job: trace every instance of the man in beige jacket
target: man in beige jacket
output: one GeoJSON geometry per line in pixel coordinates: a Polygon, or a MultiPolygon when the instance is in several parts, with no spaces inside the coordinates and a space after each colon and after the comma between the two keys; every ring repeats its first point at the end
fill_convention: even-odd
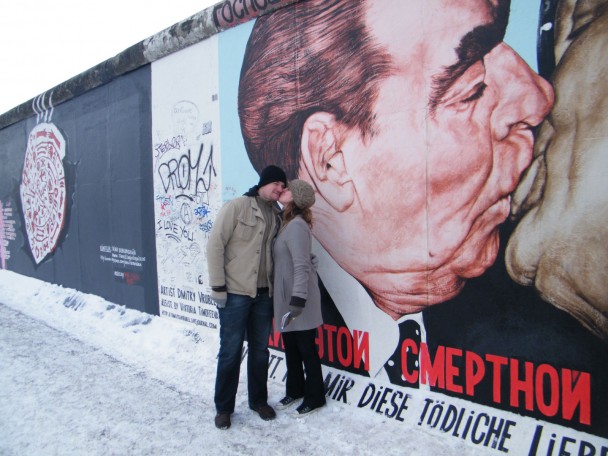
{"type": "Polygon", "coordinates": [[[244,195],[229,202],[222,208],[215,220],[207,245],[207,255],[210,285],[212,289],[211,296],[218,308],[220,325],[220,341],[214,398],[216,409],[215,426],[220,429],[227,429],[231,426],[230,416],[234,411],[239,378],[243,342],[247,335],[248,349],[247,365],[249,407],[265,420],[276,418],[276,413],[267,403],[268,396],[267,383],[269,355],[268,344],[273,315],[272,290],[272,259],[271,248],[278,226],[278,200],[286,186],[286,175],[282,169],[272,165],[262,169],[259,182],[244,195]]]}

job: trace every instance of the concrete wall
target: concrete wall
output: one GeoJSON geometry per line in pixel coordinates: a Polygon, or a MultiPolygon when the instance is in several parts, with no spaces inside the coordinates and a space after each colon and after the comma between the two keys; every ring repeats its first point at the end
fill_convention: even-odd
{"type": "MultiPolygon", "coordinates": [[[[114,302],[214,330],[218,325],[217,311],[209,298],[205,254],[206,240],[220,206],[257,182],[259,169],[271,162],[315,186],[314,232],[325,321],[317,336],[330,398],[395,421],[493,451],[536,454],[562,451],[600,455],[608,436],[607,399],[608,290],[604,279],[608,264],[605,78],[606,2],[511,2],[510,10],[485,2],[287,2],[227,0],[172,27],[0,117],[0,199],[2,210],[1,267],[102,296],[114,302]]],[[[271,379],[285,381],[280,334],[272,334],[271,379]]]]}

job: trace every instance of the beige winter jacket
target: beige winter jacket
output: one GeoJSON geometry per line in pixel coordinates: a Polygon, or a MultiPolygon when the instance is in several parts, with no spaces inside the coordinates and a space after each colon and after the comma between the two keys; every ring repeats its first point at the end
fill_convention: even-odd
{"type": "MultiPolygon", "coordinates": [[[[226,285],[228,293],[244,295],[255,297],[257,293],[257,277],[265,226],[265,221],[255,197],[242,196],[234,199],[224,205],[216,218],[207,243],[207,258],[209,274],[209,286],[217,286],[226,285]]],[[[266,262],[267,280],[269,284],[270,293],[272,297],[272,242],[277,230],[277,220],[278,208],[273,206],[272,224],[266,246],[266,262]]]]}

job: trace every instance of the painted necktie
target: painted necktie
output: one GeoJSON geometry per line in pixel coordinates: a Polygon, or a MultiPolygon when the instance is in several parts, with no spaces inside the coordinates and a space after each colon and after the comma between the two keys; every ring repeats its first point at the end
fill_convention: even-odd
{"type": "MultiPolygon", "coordinates": [[[[421,337],[419,324],[413,320],[405,320],[399,324],[399,330],[400,334],[399,343],[394,352],[386,363],[385,368],[390,380],[393,384],[405,386],[417,386],[419,382],[411,383],[406,381],[403,376],[402,369],[401,348],[405,340],[410,340],[414,343],[416,347],[420,347],[421,337]]],[[[410,349],[406,347],[405,356],[406,354],[406,368],[408,372],[413,372],[419,368],[418,356],[412,354],[410,349]]]]}

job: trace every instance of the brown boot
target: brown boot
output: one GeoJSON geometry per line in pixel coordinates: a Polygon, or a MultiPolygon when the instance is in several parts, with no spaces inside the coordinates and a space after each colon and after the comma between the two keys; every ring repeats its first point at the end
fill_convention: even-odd
{"type": "Polygon", "coordinates": [[[259,414],[260,418],[261,418],[266,421],[272,420],[276,418],[276,413],[272,407],[266,404],[261,404],[263,405],[249,407],[253,410],[259,414]]]}
{"type": "Polygon", "coordinates": [[[215,417],[215,426],[219,429],[225,430],[231,427],[230,413],[226,412],[219,412],[215,417]]]}

